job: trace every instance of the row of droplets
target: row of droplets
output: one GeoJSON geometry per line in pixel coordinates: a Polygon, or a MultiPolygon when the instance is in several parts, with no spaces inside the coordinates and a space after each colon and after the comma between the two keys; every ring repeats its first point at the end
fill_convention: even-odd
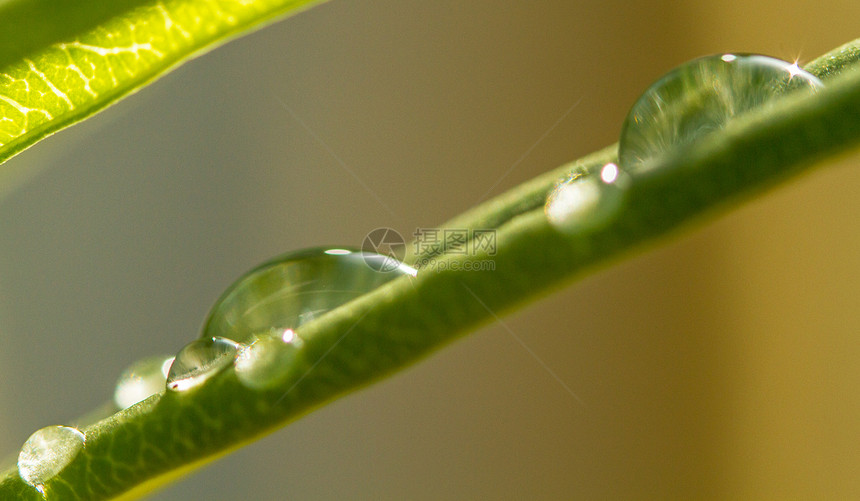
{"type": "Polygon", "coordinates": [[[654,170],[662,159],[716,131],[725,128],[730,121],[751,111],[765,109],[774,105],[780,97],[790,93],[813,94],[823,85],[819,79],[792,63],[762,55],[742,54],[721,54],[693,60],[676,68],[654,83],[634,104],[623,124],[618,149],[618,164],[611,163],[601,167],[597,175],[579,170],[559,181],[547,199],[545,213],[551,225],[564,233],[571,234],[600,227],[618,213],[624,203],[631,176],[654,170]]]}
{"type": "MultiPolygon", "coordinates": [[[[117,409],[123,409],[168,390],[179,393],[190,391],[231,367],[242,384],[255,390],[275,386],[297,368],[304,342],[295,332],[299,326],[397,277],[416,274],[415,270],[384,255],[343,248],[316,248],[288,254],[264,264],[242,277],[217,301],[205,322],[201,337],[184,346],[175,356],[148,357],[130,366],[119,378],[113,399],[117,409]]],[[[602,166],[598,175],[578,170],[559,183],[546,202],[545,212],[551,224],[567,234],[603,225],[623,206],[629,176],[648,171],[660,158],[727,125],[730,120],[749,111],[772,105],[776,98],[790,91],[813,93],[823,84],[793,64],[764,56],[723,54],[694,60],[673,70],[651,86],[634,105],[624,123],[619,146],[619,162],[602,166]]],[[[17,459],[20,477],[45,495],[44,484],[69,464],[86,445],[86,436],[80,429],[64,426],[50,426],[37,431],[24,444],[17,459]]]]}
{"type": "MultiPolygon", "coordinates": [[[[255,390],[275,387],[304,365],[296,364],[305,343],[295,331],[298,327],[400,276],[416,276],[417,271],[390,256],[346,248],[313,248],[283,255],[252,270],[235,282],[213,306],[203,327],[201,337],[188,343],[173,356],[155,356],[139,360],[123,371],[115,387],[114,410],[124,409],[151,397],[160,397],[164,391],[184,393],[198,387],[231,367],[241,384],[255,390]]],[[[68,426],[48,426],[30,435],[19,453],[17,464],[20,477],[44,496],[46,482],[68,466],[86,445],[86,435],[80,429],[68,426]]]]}

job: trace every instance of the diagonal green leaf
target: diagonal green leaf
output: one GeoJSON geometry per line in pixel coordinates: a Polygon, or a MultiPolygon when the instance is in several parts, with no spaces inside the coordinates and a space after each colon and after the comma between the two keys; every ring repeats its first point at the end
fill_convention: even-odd
{"type": "MultiPolygon", "coordinates": [[[[415,361],[502,312],[546,292],[704,216],[811,167],[820,160],[855,147],[860,141],[860,81],[858,41],[819,59],[809,67],[826,79],[828,86],[811,98],[786,99],[768,112],[740,119],[724,130],[665,159],[659,167],[631,177],[624,208],[600,224],[568,235],[556,231],[548,222],[542,204],[558,178],[575,169],[591,174],[616,156],[613,146],[538,178],[453,220],[451,227],[498,228],[496,254],[434,256],[445,266],[419,273],[418,278],[400,278],[302,327],[299,333],[305,341],[294,372],[269,390],[252,390],[241,385],[233,371],[225,371],[194,391],[153,397],[85,429],[86,446],[68,466],[44,485],[50,499],[110,499],[124,494],[129,498],[186,472],[272,430],[330,400],[380,378],[415,361]],[[488,274],[468,272],[471,263],[488,259],[495,261],[495,273],[488,274]]],[[[22,481],[13,468],[0,481],[0,499],[41,499],[36,490],[22,481]]]]}
{"type": "Polygon", "coordinates": [[[5,3],[0,9],[0,163],[43,138],[100,110],[157,77],[183,61],[233,37],[289,14],[294,14],[324,0],[104,0],[82,1],[21,0],[5,3]]]}

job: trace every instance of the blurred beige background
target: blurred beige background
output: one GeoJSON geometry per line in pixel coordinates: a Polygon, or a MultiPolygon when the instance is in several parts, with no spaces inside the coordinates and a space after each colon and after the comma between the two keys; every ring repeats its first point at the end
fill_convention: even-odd
{"type": "MultiPolygon", "coordinates": [[[[860,9],[854,0],[758,2],[538,1],[333,1],[200,58],[90,121],[64,132],[16,158],[3,168],[39,173],[0,200],[0,453],[12,452],[38,427],[65,422],[110,398],[114,378],[139,356],[175,351],[195,335],[210,304],[236,276],[273,254],[323,243],[358,245],[367,230],[388,225],[404,233],[438,224],[468,208],[514,164],[493,194],[615,141],[624,115],[642,90],[673,66],[699,55],[729,51],[757,52],[804,61],[860,35],[860,9]],[[331,152],[379,196],[370,196],[331,152]]],[[[485,328],[381,384],[346,397],[160,493],[151,499],[543,499],[768,498],[843,499],[860,497],[860,234],[858,227],[860,173],[856,154],[777,189],[736,211],[504,318],[507,324],[586,404],[575,401],[502,327],[485,328]]]]}

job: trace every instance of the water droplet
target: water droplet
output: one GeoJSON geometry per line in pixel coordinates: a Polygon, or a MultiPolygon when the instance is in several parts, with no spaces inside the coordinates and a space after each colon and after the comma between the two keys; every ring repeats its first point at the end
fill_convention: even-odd
{"type": "Polygon", "coordinates": [[[239,345],[232,340],[220,337],[197,339],[188,344],[178,352],[171,366],[166,379],[167,388],[174,391],[184,391],[196,387],[232,364],[236,356],[239,345]]]}
{"type": "Polygon", "coordinates": [[[248,344],[254,334],[273,329],[282,331],[293,329],[400,276],[417,274],[414,269],[383,255],[342,248],[313,248],[283,255],[249,272],[230,287],[214,305],[203,328],[203,337],[222,336],[248,344]]]}
{"type": "Polygon", "coordinates": [[[549,196],[545,208],[545,213],[550,223],[557,229],[565,233],[573,233],[598,227],[607,222],[619,209],[623,203],[626,179],[616,164],[610,163],[603,166],[599,173],[593,174],[576,173],[558,184],[549,196]]]}
{"type": "Polygon", "coordinates": [[[26,482],[42,492],[45,483],[65,468],[77,455],[83,449],[85,442],[85,435],[77,429],[64,426],[50,426],[41,429],[32,434],[23,445],[18,457],[18,469],[20,477],[26,482]]]}
{"type": "Polygon", "coordinates": [[[623,125],[619,145],[619,163],[626,172],[646,171],[651,162],[680,146],[689,144],[714,131],[724,128],[731,119],[754,109],[772,106],[778,97],[787,93],[803,92],[811,94],[823,85],[819,79],[791,63],[761,55],[723,54],[696,59],[676,68],[654,83],[634,104],[623,125]]]}
{"type": "Polygon", "coordinates": [[[249,344],[243,347],[236,359],[235,366],[236,375],[243,384],[254,389],[261,389],[272,386],[281,380],[290,372],[294,365],[294,361],[302,344],[301,340],[292,329],[281,330],[273,329],[266,333],[254,336],[254,340],[249,344]]]}
{"type": "Polygon", "coordinates": [[[118,408],[124,409],[164,390],[167,376],[173,361],[173,357],[161,356],[156,356],[139,360],[127,368],[120,376],[117,382],[114,395],[114,402],[118,408]]]}

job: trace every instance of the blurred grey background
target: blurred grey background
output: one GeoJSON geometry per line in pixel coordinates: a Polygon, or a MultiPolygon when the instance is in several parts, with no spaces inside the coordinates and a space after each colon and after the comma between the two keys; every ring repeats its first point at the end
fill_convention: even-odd
{"type": "MultiPolygon", "coordinates": [[[[696,56],[725,51],[758,52],[803,62],[860,35],[860,10],[854,0],[669,2],[653,1],[333,1],[200,57],[107,111],[36,146],[5,165],[7,186],[16,172],[33,174],[0,199],[0,453],[12,452],[38,427],[68,421],[107,400],[119,371],[143,355],[174,352],[196,335],[208,307],[237,276],[261,261],[284,251],[323,244],[358,245],[370,229],[388,225],[405,234],[436,225],[470,207],[513,166],[492,195],[616,140],[626,112],[643,89],[670,68],[696,56]]],[[[860,498],[860,342],[860,234],[857,230],[860,176],[856,153],[778,189],[703,227],[696,229],[504,318],[504,322],[586,403],[581,405],[499,325],[484,328],[391,379],[348,396],[152,496],[156,500],[215,499],[289,499],[844,498],[860,498]]]]}

